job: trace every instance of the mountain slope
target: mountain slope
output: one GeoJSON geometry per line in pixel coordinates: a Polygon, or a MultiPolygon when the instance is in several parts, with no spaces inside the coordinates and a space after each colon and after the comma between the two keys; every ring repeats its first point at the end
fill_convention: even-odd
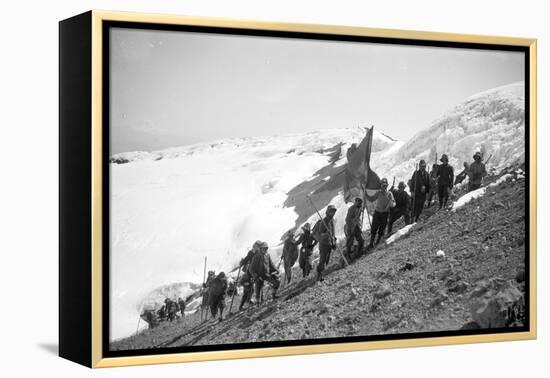
{"type": "MultiPolygon", "coordinates": [[[[295,279],[281,290],[280,299],[237,313],[220,323],[213,321],[201,324],[198,314],[188,316],[182,321],[162,324],[159,328],[143,331],[138,335],[113,343],[112,348],[116,350],[215,344],[243,343],[272,340],[321,339],[346,336],[392,334],[458,330],[472,322],[470,308],[477,283],[488,278],[500,277],[505,280],[514,280],[525,267],[525,181],[522,175],[512,173],[508,179],[488,188],[485,196],[473,200],[454,212],[438,211],[424,223],[414,226],[411,232],[388,246],[383,246],[344,269],[336,257],[323,283],[315,283],[314,279],[305,280],[295,279]],[[444,250],[445,258],[437,258],[437,250],[444,250]]],[[[240,298],[236,296],[233,308],[235,313],[240,298]]]]}
{"type": "MultiPolygon", "coordinates": [[[[202,282],[204,257],[208,257],[208,269],[229,271],[257,239],[268,241],[273,258],[277,261],[281,248],[281,237],[285,232],[317,217],[306,196],[345,169],[347,148],[353,143],[360,143],[365,131],[358,129],[333,129],[293,135],[222,140],[153,152],[136,152],[119,154],[111,156],[111,270],[116,273],[111,278],[111,338],[116,339],[134,333],[142,302],[156,288],[178,282],[202,282]]],[[[397,141],[375,129],[371,167],[383,178],[407,181],[420,157],[432,162],[437,154],[447,153],[456,170],[478,150],[484,151],[486,157],[493,155],[491,166],[499,169],[524,160],[524,83],[515,83],[470,97],[407,142],[397,141]]],[[[321,213],[330,202],[337,206],[336,235],[342,238],[346,207],[339,186],[313,197],[321,213]]]]}
{"type": "MultiPolygon", "coordinates": [[[[112,326],[112,338],[124,337],[134,331],[142,300],[157,287],[176,282],[202,282],[204,257],[208,258],[208,270],[227,270],[232,268],[257,238],[268,242],[274,255],[280,251],[280,237],[289,229],[295,226],[297,215],[293,208],[283,206],[291,189],[300,183],[311,179],[315,172],[338,159],[346,147],[362,138],[364,131],[359,129],[336,129],[293,135],[225,140],[149,153],[140,152],[114,155],[111,159],[111,268],[114,273],[111,280],[112,326]]],[[[378,133],[375,139],[375,148],[381,150],[398,143],[378,133]]]]}

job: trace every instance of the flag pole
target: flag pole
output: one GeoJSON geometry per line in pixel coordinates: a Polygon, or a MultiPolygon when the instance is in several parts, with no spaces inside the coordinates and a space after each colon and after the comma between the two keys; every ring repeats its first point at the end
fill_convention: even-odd
{"type": "Polygon", "coordinates": [[[415,170],[413,176],[412,185],[413,183],[413,190],[410,192],[413,193],[412,200],[411,219],[411,223],[414,223],[414,219],[416,211],[415,209],[416,203],[416,194],[417,196],[416,190],[418,165],[416,162],[415,166],[415,170]]]}
{"type": "Polygon", "coordinates": [[[367,208],[366,201],[366,189],[361,183],[361,185],[363,192],[363,208],[361,220],[361,228],[363,228],[364,214],[367,213],[367,217],[369,225],[369,229],[373,228],[372,227],[370,215],[367,208]]]}
{"type": "MultiPolygon", "coordinates": [[[[203,303],[201,303],[201,323],[203,320],[204,308],[204,304],[205,286],[204,288],[206,277],[206,273],[207,257],[205,256],[204,264],[203,277],[203,284],[202,288],[203,292],[202,296],[203,300],[203,303]]],[[[207,315],[208,317],[208,314],[207,315]]]]}
{"type": "Polygon", "coordinates": [[[365,210],[366,210],[368,222],[369,222],[369,229],[371,229],[372,225],[369,212],[368,211],[366,199],[366,194],[368,183],[368,174],[370,170],[370,151],[372,151],[372,140],[374,129],[374,125],[371,125],[371,130],[369,140],[369,155],[367,163],[365,179],[365,185],[361,184],[362,185],[363,193],[363,207],[362,220],[362,224],[363,226],[363,221],[365,210]]]}

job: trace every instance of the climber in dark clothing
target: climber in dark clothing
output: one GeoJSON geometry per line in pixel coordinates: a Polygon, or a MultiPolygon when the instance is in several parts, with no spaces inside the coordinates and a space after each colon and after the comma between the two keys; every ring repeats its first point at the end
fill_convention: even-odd
{"type": "Polygon", "coordinates": [[[473,157],[475,161],[468,166],[467,174],[469,178],[469,185],[468,190],[469,192],[480,188],[482,183],[483,178],[487,175],[486,167],[484,163],[482,163],[482,157],[480,152],[476,152],[473,157]]]}
{"type": "Polygon", "coordinates": [[[156,312],[152,309],[147,309],[142,312],[140,316],[148,325],[148,328],[151,329],[156,327],[159,325],[159,321],[156,312]]]}
{"type": "Polygon", "coordinates": [[[426,163],[424,160],[420,160],[419,164],[419,168],[413,174],[409,182],[409,186],[411,190],[412,204],[412,221],[417,222],[423,210],[426,199],[427,194],[430,190],[430,179],[429,175],[426,170],[426,163]]]}
{"type": "Polygon", "coordinates": [[[167,311],[167,316],[169,321],[171,321],[171,322],[175,320],[178,312],[179,312],[179,308],[177,302],[168,298],[166,298],[165,303],[167,311]]]}
{"type": "Polygon", "coordinates": [[[396,205],[392,208],[390,208],[390,214],[388,228],[388,235],[392,233],[393,224],[402,217],[404,218],[405,224],[409,224],[410,218],[410,198],[409,194],[405,190],[405,182],[399,182],[398,189],[392,188],[390,190],[393,194],[396,205]]]}
{"type": "Polygon", "coordinates": [[[448,164],[448,158],[446,154],[443,154],[440,160],[443,164],[439,165],[438,174],[438,189],[439,205],[439,209],[446,207],[449,197],[451,191],[453,187],[454,181],[454,172],[453,167],[448,164]]]}
{"type": "Polygon", "coordinates": [[[178,302],[178,306],[182,319],[185,315],[185,313],[184,313],[186,305],[184,300],[180,297],[178,297],[177,304],[178,302]]]}
{"type": "Polygon", "coordinates": [[[282,254],[283,261],[286,280],[287,283],[290,283],[292,279],[292,268],[298,258],[298,249],[296,241],[294,239],[294,231],[288,231],[284,242],[282,254]]]}
{"type": "Polygon", "coordinates": [[[299,265],[302,271],[303,278],[308,277],[309,274],[312,268],[311,259],[315,245],[317,244],[317,240],[313,236],[311,232],[311,226],[309,223],[305,223],[302,227],[303,232],[296,241],[296,245],[301,245],[300,250],[299,261],[299,265]]]}
{"type": "Polygon", "coordinates": [[[364,241],[362,234],[362,226],[363,200],[360,198],[356,198],[354,203],[348,210],[345,222],[344,230],[346,237],[346,258],[350,261],[354,259],[352,257],[359,256],[363,253],[364,241]],[[354,241],[358,241],[358,245],[356,253],[352,256],[352,248],[354,241]]]}
{"type": "Polygon", "coordinates": [[[217,317],[218,309],[220,313],[219,321],[221,322],[223,319],[223,313],[225,306],[225,297],[228,285],[227,279],[224,272],[220,272],[211,282],[209,287],[208,304],[213,318],[217,317]]]}
{"type": "Polygon", "coordinates": [[[239,310],[242,310],[245,304],[252,303],[252,299],[253,285],[252,275],[248,272],[248,268],[251,261],[256,252],[259,251],[259,246],[261,245],[261,241],[256,241],[251,250],[247,254],[240,262],[240,266],[243,273],[239,283],[243,286],[243,293],[239,307],[239,310]]]}
{"type": "Polygon", "coordinates": [[[265,280],[272,286],[272,295],[273,299],[277,299],[277,291],[280,285],[279,272],[275,266],[268,252],[268,246],[266,242],[260,242],[258,250],[253,256],[248,267],[248,272],[251,276],[255,286],[256,301],[257,305],[261,303],[262,295],[261,295],[265,280]]]}
{"type": "Polygon", "coordinates": [[[334,222],[333,218],[337,210],[334,205],[329,205],[326,210],[325,214],[325,218],[318,220],[314,227],[312,232],[314,237],[316,238],[319,244],[319,253],[320,255],[317,267],[317,281],[324,281],[323,273],[330,260],[331,251],[336,249],[336,243],[334,222]]]}

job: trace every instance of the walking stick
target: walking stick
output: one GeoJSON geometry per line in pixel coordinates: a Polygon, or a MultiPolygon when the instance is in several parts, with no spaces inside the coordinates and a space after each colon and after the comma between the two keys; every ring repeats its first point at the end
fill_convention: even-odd
{"type": "Polygon", "coordinates": [[[281,258],[277,266],[277,270],[281,269],[280,268],[281,263],[282,263],[284,257],[282,253],[281,258]]]}
{"type": "MultiPolygon", "coordinates": [[[[205,290],[204,284],[205,286],[206,273],[207,257],[205,256],[204,268],[203,273],[203,302],[204,302],[204,288],[205,290]]],[[[202,303],[201,304],[201,322],[203,321],[204,305],[204,303],[202,303]]]]}
{"type": "Polygon", "coordinates": [[[229,312],[230,315],[232,312],[232,307],[235,295],[235,294],[237,291],[238,284],[241,270],[241,266],[239,264],[239,268],[237,276],[235,283],[234,289],[232,295],[229,312]]]}
{"type": "MultiPolygon", "coordinates": [[[[283,249],[283,254],[282,252],[281,258],[278,264],[277,265],[277,271],[279,271],[281,263],[283,262],[284,256],[284,247],[283,249]]],[[[284,277],[286,272],[283,272],[282,277],[284,277]]],[[[284,279],[282,283],[282,286],[284,286],[284,279]]]]}
{"type": "MultiPolygon", "coordinates": [[[[485,169],[486,167],[485,171],[487,172],[487,170],[488,164],[491,159],[493,156],[493,154],[491,154],[484,164],[485,164],[485,169]]],[[[482,177],[482,184],[483,182],[483,181],[485,177],[482,177]]]]}
{"type": "MultiPolygon", "coordinates": [[[[324,226],[332,240],[335,240],[334,237],[331,232],[324,220],[321,216],[315,205],[313,201],[309,195],[305,196],[309,199],[312,205],[324,226]]],[[[346,258],[340,249],[339,252],[340,254],[343,259],[346,266],[349,265],[349,264],[346,258]]]]}
{"type": "Polygon", "coordinates": [[[141,314],[138,319],[138,321],[136,331],[136,335],[138,334],[140,321],[141,319],[141,314]]]}
{"type": "MultiPolygon", "coordinates": [[[[361,183],[361,189],[363,193],[363,202],[362,206],[361,223],[361,232],[363,228],[364,218],[364,214],[366,206],[365,195],[365,189],[362,182],[361,183]]],[[[347,239],[347,236],[346,237],[347,239]]]]}
{"type": "Polygon", "coordinates": [[[414,193],[413,197],[412,198],[411,219],[411,223],[414,223],[415,212],[416,194],[416,184],[417,180],[418,164],[415,164],[415,171],[413,175],[413,189],[412,193],[414,193]]]}

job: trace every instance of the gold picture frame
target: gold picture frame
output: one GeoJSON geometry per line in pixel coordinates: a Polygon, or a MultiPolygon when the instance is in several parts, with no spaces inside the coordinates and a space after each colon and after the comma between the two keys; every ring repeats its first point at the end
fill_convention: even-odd
{"type": "Polygon", "coordinates": [[[94,11],[60,22],[60,150],[62,200],[60,204],[61,229],[60,236],[60,356],[91,367],[107,367],[290,355],[426,346],[535,339],[537,335],[536,257],[537,227],[537,39],[370,28],[366,27],[268,22],[168,15],[101,11],[94,11]],[[529,83],[529,107],[527,113],[529,120],[529,252],[529,331],[519,332],[389,340],[352,342],[230,350],[224,350],[114,357],[104,357],[104,299],[103,295],[105,247],[103,238],[104,196],[104,144],[108,137],[104,132],[103,123],[106,116],[103,112],[104,98],[104,26],[106,22],[123,22],[145,24],[190,26],[343,36],[371,37],[427,42],[465,43],[487,45],[518,46],[528,50],[529,75],[524,81],[529,83]],[[71,166],[70,156],[85,156],[90,165],[82,174],[85,179],[80,188],[86,192],[64,188],[69,178],[74,179],[75,170],[84,168],[71,166]],[[86,211],[78,216],[69,209],[77,201],[84,201],[86,211]],[[68,62],[80,63],[81,71],[69,73],[68,62]],[[70,146],[76,139],[87,145],[87,149],[77,150],[70,146]],[[70,321],[79,315],[72,312],[75,303],[80,303],[80,321],[70,321]],[[85,217],[82,223],[74,222],[75,217],[85,217]],[[78,339],[85,346],[77,352],[78,339]],[[89,122],[88,126],[78,125],[74,121],[89,122]],[[90,54],[81,54],[83,48],[90,54]],[[69,233],[75,235],[69,240],[69,233]]]}

